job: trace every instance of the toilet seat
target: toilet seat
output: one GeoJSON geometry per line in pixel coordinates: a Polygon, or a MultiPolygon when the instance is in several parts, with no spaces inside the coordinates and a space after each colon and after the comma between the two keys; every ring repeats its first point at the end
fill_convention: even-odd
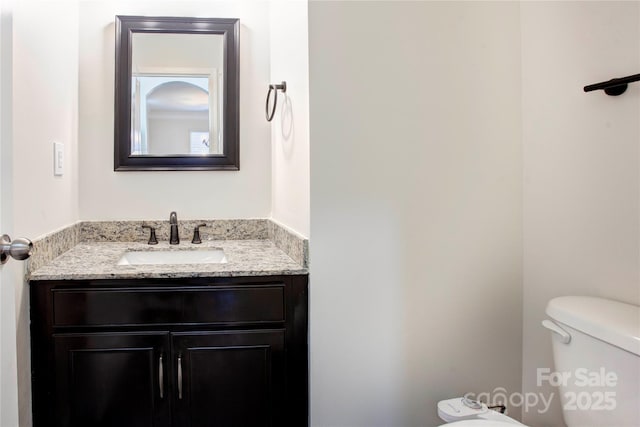
{"type": "Polygon", "coordinates": [[[468,420],[463,420],[441,425],[440,427],[513,427],[516,425],[522,425],[518,423],[506,422],[497,420],[483,419],[470,419],[468,420]]]}

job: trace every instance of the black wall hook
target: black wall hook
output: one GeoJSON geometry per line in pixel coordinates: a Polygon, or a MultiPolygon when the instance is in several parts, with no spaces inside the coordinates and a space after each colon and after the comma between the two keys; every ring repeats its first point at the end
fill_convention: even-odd
{"type": "Polygon", "coordinates": [[[598,83],[590,85],[584,87],[584,92],[588,92],[598,90],[603,90],[607,95],[614,96],[618,96],[625,92],[627,88],[629,83],[640,81],[640,74],[633,75],[621,78],[615,78],[608,81],[598,83]]]}
{"type": "Polygon", "coordinates": [[[277,103],[277,94],[279,89],[284,93],[286,93],[287,86],[285,80],[280,84],[270,84],[265,106],[266,118],[269,123],[272,120],[275,114],[277,103]],[[269,110],[269,102],[272,91],[274,93],[274,97],[273,106],[270,112],[269,110]]]}

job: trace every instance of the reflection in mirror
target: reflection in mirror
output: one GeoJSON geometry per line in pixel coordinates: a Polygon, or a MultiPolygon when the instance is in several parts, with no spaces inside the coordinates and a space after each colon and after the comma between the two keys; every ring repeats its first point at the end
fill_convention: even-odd
{"type": "Polygon", "coordinates": [[[173,156],[178,155],[214,155],[223,153],[221,142],[223,135],[220,101],[223,97],[221,83],[224,79],[223,35],[207,34],[202,35],[135,33],[132,37],[132,52],[131,155],[173,156]]]}
{"type": "Polygon", "coordinates": [[[239,52],[238,47],[239,21],[234,19],[168,17],[116,16],[115,170],[239,170],[239,52]]]}

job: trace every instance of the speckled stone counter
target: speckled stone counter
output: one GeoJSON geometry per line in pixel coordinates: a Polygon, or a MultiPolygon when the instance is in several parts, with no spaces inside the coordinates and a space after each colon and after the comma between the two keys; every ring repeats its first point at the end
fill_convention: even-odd
{"type": "Polygon", "coordinates": [[[82,221],[52,232],[34,240],[34,253],[25,265],[26,280],[77,280],[107,278],[215,277],[304,274],[308,273],[308,240],[285,226],[269,219],[211,220],[198,220],[188,219],[178,222],[182,241],[177,247],[168,245],[169,228],[168,221],[154,220],[144,222],[155,227],[160,244],[156,246],[146,245],[150,233],[141,227],[143,221],[82,221]],[[117,261],[125,250],[160,250],[165,249],[180,250],[213,247],[224,248],[229,263],[213,265],[117,266],[117,261]],[[202,245],[193,245],[189,243],[194,227],[206,222],[206,227],[201,228],[202,245]]]}
{"type": "Polygon", "coordinates": [[[188,243],[172,246],[165,242],[152,246],[137,242],[87,242],[78,244],[52,261],[32,272],[29,280],[80,280],[113,279],[168,278],[250,276],[307,274],[308,270],[287,255],[270,240],[210,240],[198,245],[188,243]],[[126,251],[147,250],[193,250],[219,248],[224,250],[227,262],[218,264],[173,264],[151,265],[118,265],[118,261],[126,251]]]}

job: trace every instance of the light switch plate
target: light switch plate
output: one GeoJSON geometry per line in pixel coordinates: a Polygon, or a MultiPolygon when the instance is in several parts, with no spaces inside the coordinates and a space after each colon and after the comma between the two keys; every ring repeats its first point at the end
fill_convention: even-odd
{"type": "Polygon", "coordinates": [[[59,142],[54,142],[54,176],[62,176],[64,167],[64,145],[59,142]]]}

